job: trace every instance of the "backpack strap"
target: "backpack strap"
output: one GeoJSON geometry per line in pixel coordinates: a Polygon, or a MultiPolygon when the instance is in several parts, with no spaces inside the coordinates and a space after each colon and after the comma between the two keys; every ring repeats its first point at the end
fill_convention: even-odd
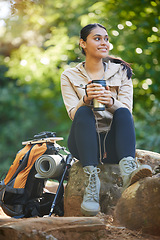
{"type": "Polygon", "coordinates": [[[21,171],[18,174],[15,180],[14,184],[14,188],[25,188],[26,182],[28,177],[28,173],[29,174],[31,170],[33,165],[38,158],[46,152],[47,148],[47,147],[46,143],[42,143],[44,144],[37,144],[33,145],[33,146],[29,154],[29,155],[26,167],[21,171]]]}
{"type": "MultiPolygon", "coordinates": [[[[25,154],[22,158],[22,159],[19,160],[19,166],[13,175],[10,179],[8,183],[10,182],[15,178],[16,178],[19,173],[20,172],[25,169],[25,168],[27,165],[27,164],[29,157],[31,151],[34,146],[35,145],[31,145],[30,149],[25,154]]],[[[4,181],[5,183],[5,180],[4,181]]]]}
{"type": "Polygon", "coordinates": [[[7,185],[11,180],[15,174],[15,173],[17,170],[20,164],[20,160],[21,162],[25,154],[29,151],[32,146],[30,145],[26,145],[25,147],[18,152],[14,161],[12,165],[11,165],[9,170],[4,180],[5,185],[7,185]]]}

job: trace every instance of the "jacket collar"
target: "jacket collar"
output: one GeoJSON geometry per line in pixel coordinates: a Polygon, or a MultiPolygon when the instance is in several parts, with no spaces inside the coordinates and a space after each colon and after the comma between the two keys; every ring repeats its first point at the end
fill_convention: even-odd
{"type": "MultiPolygon", "coordinates": [[[[109,60],[107,64],[105,61],[106,67],[105,76],[104,80],[105,78],[106,80],[110,78],[116,74],[120,69],[121,64],[120,66],[120,64],[116,64],[112,62],[109,60]]],[[[76,67],[85,77],[89,78],[89,77],[83,65],[84,65],[85,62],[83,62],[79,63],[76,67]]]]}
{"type": "Polygon", "coordinates": [[[120,64],[116,64],[110,61],[108,61],[108,65],[106,62],[107,66],[107,68],[105,72],[105,78],[106,80],[110,78],[116,74],[120,69],[121,64],[120,66],[120,64]]]}

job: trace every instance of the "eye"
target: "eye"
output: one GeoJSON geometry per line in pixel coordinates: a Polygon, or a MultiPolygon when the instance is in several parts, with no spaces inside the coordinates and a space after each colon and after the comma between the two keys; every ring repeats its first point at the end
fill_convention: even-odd
{"type": "Polygon", "coordinates": [[[110,38],[106,37],[103,39],[107,42],[110,40],[108,39],[110,38]]]}
{"type": "Polygon", "coordinates": [[[96,37],[95,40],[98,41],[100,40],[100,37],[96,37]]]}

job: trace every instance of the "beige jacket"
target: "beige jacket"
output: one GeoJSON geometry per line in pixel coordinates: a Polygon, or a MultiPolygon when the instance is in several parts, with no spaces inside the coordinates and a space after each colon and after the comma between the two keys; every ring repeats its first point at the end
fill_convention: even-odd
{"type": "MultiPolygon", "coordinates": [[[[126,70],[122,70],[123,66],[120,64],[116,64],[109,61],[106,65],[105,77],[106,83],[110,88],[112,95],[114,99],[114,103],[112,107],[108,108],[104,111],[95,111],[94,113],[98,123],[97,131],[101,132],[105,132],[109,130],[112,120],[114,111],[122,107],[128,108],[132,113],[133,97],[133,89],[132,80],[127,78],[126,70]]],[[[63,72],[61,76],[61,85],[62,95],[69,117],[73,120],[76,112],[79,107],[86,105],[83,101],[83,97],[85,94],[85,85],[91,80],[82,64],[84,63],[79,63],[76,67],[68,69],[63,72]]]]}

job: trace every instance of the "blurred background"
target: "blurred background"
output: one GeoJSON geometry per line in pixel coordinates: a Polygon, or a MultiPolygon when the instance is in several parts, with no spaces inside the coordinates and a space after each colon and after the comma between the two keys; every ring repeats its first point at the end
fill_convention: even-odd
{"type": "Polygon", "coordinates": [[[60,145],[66,146],[67,138],[71,124],[71,121],[66,112],[61,95],[60,84],[60,76],[64,69],[74,66],[84,59],[78,47],[80,29],[87,24],[97,22],[104,25],[107,28],[111,45],[110,55],[121,58],[131,64],[134,73],[133,77],[134,93],[134,116],[137,142],[137,148],[158,152],[160,153],[160,38],[160,0],[132,0],[128,1],[122,0],[88,0],[11,0],[1,0],[0,3],[0,173],[7,171],[10,165],[13,161],[17,152],[22,148],[22,141],[32,139],[34,135],[42,131],[52,131],[56,132],[58,137],[64,137],[63,141],[59,142],[60,145]]]}

